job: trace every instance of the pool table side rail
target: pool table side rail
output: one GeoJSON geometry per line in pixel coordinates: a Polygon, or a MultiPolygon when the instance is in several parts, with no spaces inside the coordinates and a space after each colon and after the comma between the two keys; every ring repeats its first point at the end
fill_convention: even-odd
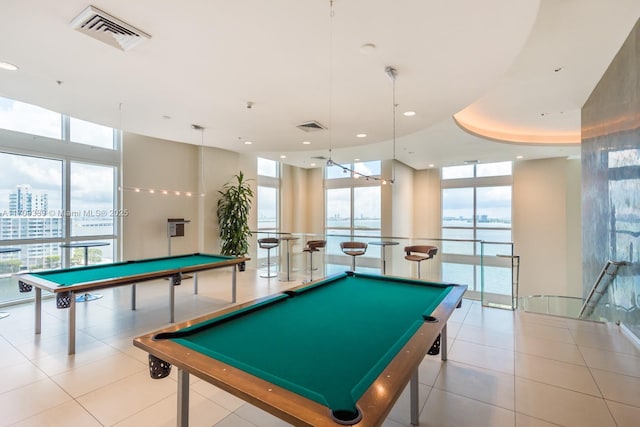
{"type": "MultiPolygon", "coordinates": [[[[432,316],[438,319],[438,322],[424,322],[389,364],[374,381],[358,402],[364,416],[362,421],[356,426],[377,426],[382,424],[395,403],[416,371],[436,339],[446,325],[453,312],[460,303],[467,289],[467,285],[450,285],[454,287],[433,312],[432,316]],[[386,390],[382,396],[379,390],[386,390]],[[393,404],[384,404],[389,401],[393,404]]],[[[442,341],[442,345],[448,344],[442,341]]]]}
{"type": "MultiPolygon", "coordinates": [[[[89,291],[132,284],[169,277],[175,274],[183,273],[184,274],[231,266],[250,260],[242,257],[208,263],[202,263],[190,266],[156,271],[133,275],[116,277],[104,280],[88,281],[70,285],[62,285],[39,276],[38,273],[22,273],[14,274],[17,280],[25,283],[53,293],[73,291],[71,292],[89,291]]],[[[91,266],[93,269],[97,266],[91,266]]],[[[134,262],[142,262],[140,261],[131,261],[134,262]]]]}
{"type": "MultiPolygon", "coordinates": [[[[160,333],[176,331],[274,297],[271,296],[226,308],[134,339],[135,346],[178,368],[190,373],[294,425],[301,426],[339,426],[329,416],[329,409],[323,405],[273,384],[239,369],[189,349],[171,340],[162,340],[156,341],[153,337],[160,333]]],[[[452,289],[432,314],[440,320],[436,322],[425,322],[420,327],[360,398],[357,404],[363,414],[362,420],[354,426],[361,427],[382,425],[394,403],[403,391],[435,340],[460,302],[467,288],[465,285],[452,285],[452,289]]],[[[307,284],[293,289],[309,286],[307,284]]]]}

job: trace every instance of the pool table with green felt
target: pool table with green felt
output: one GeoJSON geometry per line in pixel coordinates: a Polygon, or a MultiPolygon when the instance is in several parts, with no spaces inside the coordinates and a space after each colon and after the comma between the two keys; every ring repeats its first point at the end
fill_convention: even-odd
{"type": "Polygon", "coordinates": [[[412,422],[418,424],[417,385],[417,368],[438,337],[442,337],[440,350],[442,359],[446,361],[446,324],[455,307],[459,305],[467,286],[434,283],[410,279],[348,272],[316,281],[270,297],[226,309],[134,339],[134,345],[149,352],[151,377],[160,378],[167,376],[173,364],[178,368],[178,426],[188,425],[188,404],[189,374],[193,374],[295,425],[380,425],[407,384],[411,380],[412,422]]]}
{"type": "MultiPolygon", "coordinates": [[[[181,284],[182,274],[227,267],[232,268],[232,302],[236,301],[236,265],[248,259],[226,256],[195,253],[191,254],[87,266],[63,269],[16,274],[21,292],[30,292],[32,287],[36,287],[35,306],[35,334],[41,334],[41,290],[56,293],[57,308],[69,308],[68,335],[68,354],[75,354],[75,294],[83,294],[94,290],[132,284],[132,310],[135,310],[135,283],[164,278],[169,278],[170,314],[170,322],[174,322],[175,295],[174,286],[181,284]]],[[[194,292],[197,293],[197,274],[194,280],[194,292]]]]}

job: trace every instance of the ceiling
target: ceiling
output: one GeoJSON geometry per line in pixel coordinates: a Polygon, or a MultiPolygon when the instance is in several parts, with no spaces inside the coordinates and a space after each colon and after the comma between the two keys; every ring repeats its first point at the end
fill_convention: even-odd
{"type": "Polygon", "coordinates": [[[35,104],[82,119],[149,136],[255,154],[302,167],[320,166],[329,155],[338,162],[395,158],[416,169],[458,164],[466,160],[494,161],[580,155],[580,109],[639,18],[640,4],[637,0],[463,0],[443,2],[414,0],[270,0],[219,1],[215,0],[111,0],[50,2],[46,0],[3,0],[0,21],[0,60],[19,66],[17,71],[0,70],[0,96],[35,104]],[[75,30],[69,23],[90,4],[150,35],[149,39],[125,51],[75,30]],[[315,120],[328,129],[306,133],[295,126],[315,120]],[[389,65],[397,70],[395,81],[384,71],[389,65]],[[415,111],[415,117],[404,116],[404,111],[415,111]]]}

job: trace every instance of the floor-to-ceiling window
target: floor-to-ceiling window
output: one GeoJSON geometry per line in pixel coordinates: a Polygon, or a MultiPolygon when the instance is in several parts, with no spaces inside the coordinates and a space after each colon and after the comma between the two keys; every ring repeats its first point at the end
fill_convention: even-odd
{"type": "MultiPolygon", "coordinates": [[[[258,178],[257,193],[257,225],[259,233],[258,238],[266,237],[271,235],[267,233],[279,231],[279,205],[280,183],[280,166],[279,162],[263,158],[257,158],[257,165],[258,178]]],[[[257,258],[262,258],[267,256],[266,250],[258,248],[257,253],[257,258]]],[[[272,250],[271,256],[277,256],[277,250],[272,250]]]]}
{"type": "MultiPolygon", "coordinates": [[[[326,250],[329,273],[335,270],[342,270],[351,263],[351,259],[343,254],[340,248],[340,241],[353,240],[367,242],[381,236],[381,181],[367,177],[380,177],[381,161],[357,162],[347,165],[336,165],[325,167],[325,233],[327,237],[327,245],[326,250]]],[[[358,267],[376,269],[375,260],[378,256],[379,247],[369,247],[365,256],[358,257],[358,267]]]]}
{"type": "Polygon", "coordinates": [[[116,259],[119,211],[117,198],[118,172],[120,165],[120,133],[114,129],[70,117],[32,105],[0,97],[0,216],[0,248],[13,251],[0,254],[0,304],[21,299],[11,272],[66,267],[85,264],[84,248],[62,248],[62,244],[100,241],[104,246],[88,249],[89,263],[110,262],[116,259]]]}
{"type": "Polygon", "coordinates": [[[481,263],[484,267],[484,277],[485,291],[499,293],[510,292],[511,270],[503,266],[504,262],[495,259],[496,255],[511,255],[512,225],[512,162],[500,162],[499,163],[473,164],[442,168],[442,236],[445,240],[442,244],[442,281],[467,284],[471,290],[481,291],[481,263]]]}
{"type": "Polygon", "coordinates": [[[279,199],[280,183],[279,162],[274,161],[262,158],[257,158],[258,170],[257,205],[257,225],[259,231],[278,231],[279,227],[279,199]]]}

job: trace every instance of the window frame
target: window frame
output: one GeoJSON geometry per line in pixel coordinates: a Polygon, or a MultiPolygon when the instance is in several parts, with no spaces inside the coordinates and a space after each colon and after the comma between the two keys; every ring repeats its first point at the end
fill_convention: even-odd
{"type": "MultiPolygon", "coordinates": [[[[504,242],[505,246],[513,247],[513,164],[510,175],[501,175],[477,177],[477,165],[473,165],[473,177],[443,179],[443,167],[441,171],[441,188],[440,192],[441,212],[440,230],[444,237],[445,230],[472,230],[472,240],[478,240],[478,231],[490,230],[497,231],[511,231],[511,238],[509,242],[504,242]],[[509,227],[486,227],[478,226],[478,201],[477,192],[478,188],[499,187],[506,187],[510,187],[511,193],[511,221],[509,227]],[[473,223],[471,227],[455,226],[445,226],[443,222],[444,214],[444,193],[446,189],[471,188],[472,192],[473,223]]],[[[441,253],[441,264],[453,264],[470,265],[473,269],[472,283],[468,283],[470,291],[481,291],[484,279],[481,273],[483,267],[504,267],[503,263],[495,258],[493,253],[484,253],[489,245],[477,242],[472,244],[473,249],[471,254],[459,254],[444,251],[444,241],[441,253]]],[[[444,276],[443,280],[447,280],[444,276]]]]}

